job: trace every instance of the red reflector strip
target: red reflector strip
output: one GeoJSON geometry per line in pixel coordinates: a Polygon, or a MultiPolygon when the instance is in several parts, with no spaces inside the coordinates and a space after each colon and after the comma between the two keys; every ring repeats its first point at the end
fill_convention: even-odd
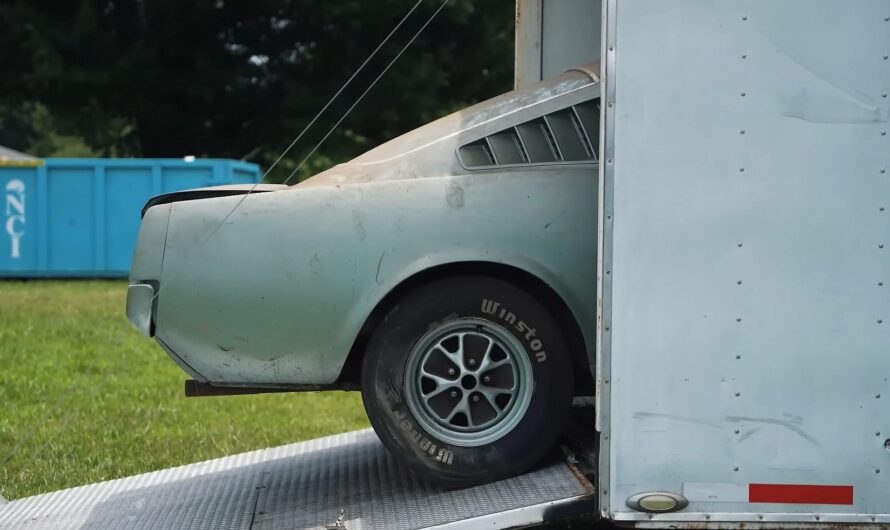
{"type": "Polygon", "coordinates": [[[800,504],[820,504],[853,505],[853,485],[802,485],[780,484],[749,484],[748,493],[748,502],[800,504]]]}

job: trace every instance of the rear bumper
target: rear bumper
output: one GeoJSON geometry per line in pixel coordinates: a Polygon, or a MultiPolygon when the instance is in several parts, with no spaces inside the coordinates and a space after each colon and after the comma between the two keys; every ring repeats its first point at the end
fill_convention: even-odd
{"type": "Polygon", "coordinates": [[[127,296],[126,311],[128,320],[138,329],[140,333],[146,336],[154,336],[153,308],[153,304],[155,297],[155,289],[152,285],[146,284],[129,285],[127,296]]]}

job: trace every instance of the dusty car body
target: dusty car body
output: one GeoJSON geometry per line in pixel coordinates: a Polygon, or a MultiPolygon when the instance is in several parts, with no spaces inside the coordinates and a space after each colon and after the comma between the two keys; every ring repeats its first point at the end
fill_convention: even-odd
{"type": "Polygon", "coordinates": [[[472,153],[461,151],[502,131],[585,102],[599,101],[598,66],[572,70],[557,78],[489,100],[426,125],[292,187],[268,185],[212,188],[163,196],[147,204],[131,270],[127,314],[143,333],[152,336],[188,374],[198,381],[220,386],[349,387],[351,376],[343,371],[351,355],[360,355],[362,338],[386,298],[420,277],[477,268],[535,283],[560,305],[563,323],[579,340],[579,359],[592,359],[595,301],[596,182],[595,158],[541,163],[494,163],[468,168],[472,153]]]}

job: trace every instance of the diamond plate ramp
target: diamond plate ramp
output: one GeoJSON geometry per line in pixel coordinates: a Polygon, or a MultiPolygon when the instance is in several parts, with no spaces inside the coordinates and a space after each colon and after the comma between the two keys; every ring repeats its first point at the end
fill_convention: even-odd
{"type": "Polygon", "coordinates": [[[422,480],[395,463],[371,430],[363,430],[308,441],[31,497],[0,505],[0,528],[54,529],[58,528],[105,529],[220,529],[243,530],[320,529],[334,524],[343,509],[345,525],[349,530],[404,530],[424,528],[589,494],[587,489],[566,465],[556,461],[519,477],[463,490],[446,490],[422,480]]]}

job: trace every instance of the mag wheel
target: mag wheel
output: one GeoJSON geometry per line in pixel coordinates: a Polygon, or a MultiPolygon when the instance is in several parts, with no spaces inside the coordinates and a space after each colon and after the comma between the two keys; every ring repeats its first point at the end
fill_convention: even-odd
{"type": "Polygon", "coordinates": [[[413,417],[426,432],[449,444],[466,447],[486,445],[503,437],[513,429],[523,417],[531,400],[534,387],[531,362],[519,340],[497,323],[477,318],[459,318],[435,327],[422,338],[412,350],[407,360],[404,395],[413,417]]]}
{"type": "Polygon", "coordinates": [[[392,306],[371,338],[362,370],[362,398],[370,419],[381,440],[410,470],[449,486],[464,486],[495,480],[527,470],[551,448],[562,431],[571,404],[573,380],[565,338],[548,310],[525,291],[496,278],[470,276],[442,279],[415,289],[392,306]]]}

